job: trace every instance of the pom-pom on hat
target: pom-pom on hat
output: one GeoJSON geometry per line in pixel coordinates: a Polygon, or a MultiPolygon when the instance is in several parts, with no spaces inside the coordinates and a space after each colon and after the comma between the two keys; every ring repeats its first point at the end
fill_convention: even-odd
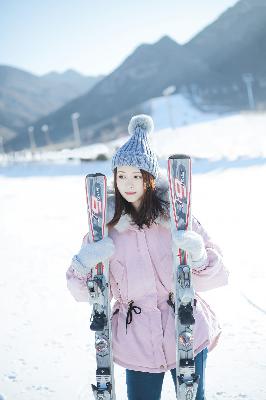
{"type": "Polygon", "coordinates": [[[154,152],[151,150],[149,138],[150,133],[153,131],[154,126],[153,121],[151,117],[147,115],[142,114],[132,117],[128,126],[128,131],[131,136],[129,140],[116,152],[112,159],[112,171],[118,166],[126,165],[130,166],[134,166],[140,169],[142,169],[150,173],[156,178],[158,177],[158,172],[159,168],[157,158],[154,152]]]}

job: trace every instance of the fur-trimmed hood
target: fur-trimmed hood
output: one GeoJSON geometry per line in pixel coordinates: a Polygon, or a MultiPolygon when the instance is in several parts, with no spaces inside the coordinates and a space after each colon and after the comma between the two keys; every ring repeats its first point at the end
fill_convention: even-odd
{"type": "MultiPolygon", "coordinates": [[[[166,170],[159,170],[159,175],[156,181],[156,190],[158,195],[161,199],[165,201],[169,201],[168,193],[169,187],[166,170]]],[[[107,222],[111,221],[114,215],[115,209],[115,197],[114,190],[113,179],[108,183],[107,196],[107,222]]],[[[114,227],[114,228],[120,232],[124,231],[128,229],[139,229],[137,225],[133,223],[131,217],[127,214],[122,214],[119,221],[114,227]]],[[[170,228],[170,223],[169,218],[158,217],[155,222],[168,228],[170,228]]]]}

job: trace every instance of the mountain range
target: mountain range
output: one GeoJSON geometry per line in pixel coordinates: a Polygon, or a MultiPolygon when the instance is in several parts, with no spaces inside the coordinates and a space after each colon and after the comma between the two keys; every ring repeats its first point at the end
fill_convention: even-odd
{"type": "Polygon", "coordinates": [[[207,63],[211,70],[221,75],[228,80],[236,80],[244,73],[251,72],[258,77],[265,76],[266,54],[266,4],[265,0],[241,0],[222,14],[215,22],[208,26],[188,42],[185,47],[202,60],[207,63]]]}
{"type": "MultiPolygon", "coordinates": [[[[65,104],[60,108],[34,122],[37,144],[40,146],[45,145],[45,138],[41,131],[41,126],[46,123],[49,127],[50,135],[53,142],[70,141],[73,135],[70,115],[75,112],[80,113],[79,125],[83,142],[90,143],[113,138],[124,132],[129,116],[136,111],[142,111],[142,103],[151,98],[161,96],[165,89],[170,86],[174,86],[177,92],[183,92],[195,98],[200,98],[199,107],[203,104],[213,107],[218,105],[227,110],[247,108],[248,104],[245,84],[243,80],[243,74],[251,74],[257,103],[266,104],[266,0],[240,0],[236,5],[228,9],[215,21],[204,29],[187,43],[182,46],[166,35],[154,44],[142,44],[116,69],[97,83],[87,92],[65,104]]],[[[9,149],[18,149],[28,146],[27,129],[20,129],[18,136],[6,143],[9,149]]]]}
{"type": "Polygon", "coordinates": [[[0,134],[6,138],[16,136],[16,132],[28,124],[45,115],[46,115],[59,108],[67,102],[77,97],[91,89],[103,77],[87,77],[73,70],[68,70],[62,73],[52,72],[42,76],[38,76],[17,68],[4,65],[0,65],[0,134]]]}

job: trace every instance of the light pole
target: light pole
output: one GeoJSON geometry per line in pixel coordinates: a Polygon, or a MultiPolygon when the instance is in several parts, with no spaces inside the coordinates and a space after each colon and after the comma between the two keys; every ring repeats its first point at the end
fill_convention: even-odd
{"type": "Polygon", "coordinates": [[[4,145],[4,140],[2,136],[0,136],[0,152],[3,154],[5,154],[4,145]]]}
{"type": "Polygon", "coordinates": [[[43,124],[45,125],[42,125],[41,129],[44,133],[46,142],[47,145],[51,145],[52,143],[51,139],[50,138],[49,132],[49,128],[47,124],[43,124]]]}
{"type": "Polygon", "coordinates": [[[250,73],[245,73],[247,74],[243,74],[242,77],[243,80],[246,85],[247,92],[248,96],[248,98],[250,109],[255,109],[255,101],[253,91],[252,83],[254,82],[254,78],[252,74],[250,73]]]}
{"type": "Polygon", "coordinates": [[[29,126],[28,129],[28,133],[30,144],[32,154],[36,149],[36,144],[34,134],[34,126],[29,126]]]}
{"type": "Polygon", "coordinates": [[[172,108],[170,97],[174,92],[175,92],[176,88],[175,86],[170,86],[163,90],[162,95],[165,97],[168,111],[169,123],[172,129],[174,129],[174,124],[172,108]]]}
{"type": "Polygon", "coordinates": [[[81,115],[77,112],[71,114],[71,118],[73,127],[73,131],[75,142],[76,147],[80,147],[81,143],[80,132],[79,130],[78,119],[80,116],[81,115]]]}

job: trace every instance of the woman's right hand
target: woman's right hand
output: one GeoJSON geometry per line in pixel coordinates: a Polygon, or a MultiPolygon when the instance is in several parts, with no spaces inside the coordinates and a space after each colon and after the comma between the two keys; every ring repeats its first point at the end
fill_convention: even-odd
{"type": "Polygon", "coordinates": [[[107,237],[97,242],[92,242],[88,243],[84,242],[78,254],[73,257],[71,265],[78,274],[85,277],[91,272],[91,269],[99,263],[104,261],[110,258],[114,254],[115,248],[114,244],[111,238],[107,237]]]}

